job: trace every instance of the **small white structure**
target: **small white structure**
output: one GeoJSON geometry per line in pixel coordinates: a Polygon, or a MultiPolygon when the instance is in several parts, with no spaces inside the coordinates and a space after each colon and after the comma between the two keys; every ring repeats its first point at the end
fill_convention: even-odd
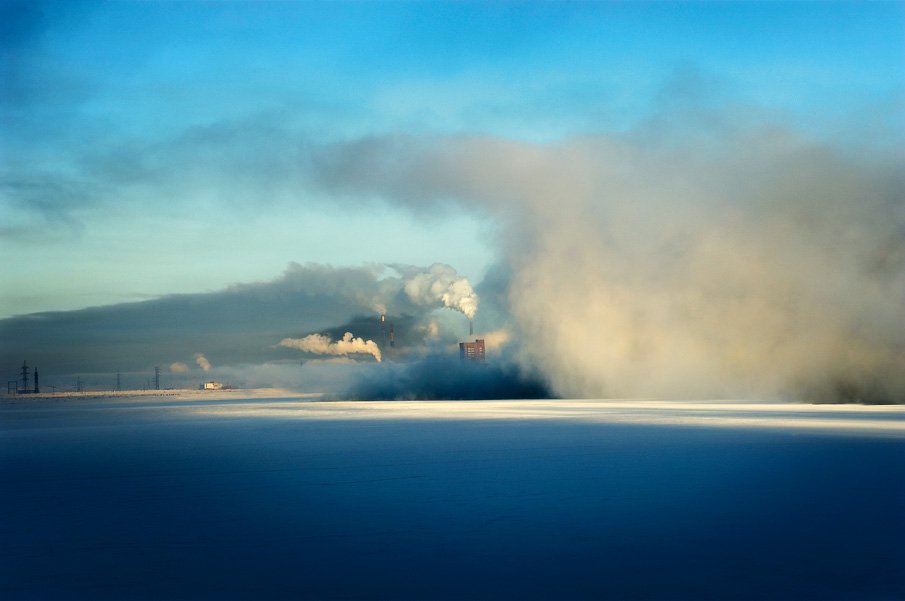
{"type": "Polygon", "coordinates": [[[210,381],[203,384],[203,390],[219,390],[223,389],[223,384],[219,382],[214,381],[210,381]]]}

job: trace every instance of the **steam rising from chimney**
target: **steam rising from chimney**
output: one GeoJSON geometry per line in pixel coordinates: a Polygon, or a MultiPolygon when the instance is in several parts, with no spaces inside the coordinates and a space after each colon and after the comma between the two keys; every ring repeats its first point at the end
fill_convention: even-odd
{"type": "Polygon", "coordinates": [[[381,352],[377,344],[371,340],[366,341],[362,338],[355,338],[351,332],[346,332],[341,340],[334,342],[327,336],[319,334],[312,334],[300,339],[285,338],[280,342],[279,346],[296,349],[315,354],[342,356],[352,354],[371,354],[379,363],[381,359],[381,352]]]}
{"type": "Polygon", "coordinates": [[[458,275],[455,269],[448,265],[436,263],[429,267],[426,272],[414,273],[410,269],[395,267],[407,277],[403,288],[410,301],[418,305],[437,305],[459,311],[472,320],[478,308],[479,298],[474,291],[468,279],[458,275]]]}

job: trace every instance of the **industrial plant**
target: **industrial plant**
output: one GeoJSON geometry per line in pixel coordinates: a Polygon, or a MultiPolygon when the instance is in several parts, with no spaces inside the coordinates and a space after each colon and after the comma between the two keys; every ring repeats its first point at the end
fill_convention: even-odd
{"type": "Polygon", "coordinates": [[[473,342],[459,342],[460,360],[479,361],[485,361],[485,343],[484,339],[477,339],[473,342]]]}
{"type": "Polygon", "coordinates": [[[385,314],[381,313],[379,316],[378,322],[382,338],[382,348],[391,347],[395,347],[395,328],[393,323],[387,323],[385,314]]]}

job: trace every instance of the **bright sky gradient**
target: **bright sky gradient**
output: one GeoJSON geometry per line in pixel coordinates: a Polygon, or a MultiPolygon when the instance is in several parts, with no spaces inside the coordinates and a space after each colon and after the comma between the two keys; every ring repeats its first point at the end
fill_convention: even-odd
{"type": "Polygon", "coordinates": [[[495,259],[494,224],[457,209],[438,214],[417,213],[379,201],[349,203],[308,182],[303,167],[308,146],[380,134],[481,133],[534,142],[638,128],[671,103],[736,104],[752,115],[781,119],[822,140],[874,135],[873,144],[902,134],[901,109],[905,87],[905,3],[494,3],[150,2],[2,3],[0,13],[0,237],[4,281],[0,287],[0,317],[121,302],[173,293],[219,289],[230,283],[273,279],[291,261],[354,265],[372,261],[426,265],[444,261],[477,282],[495,259]]]}

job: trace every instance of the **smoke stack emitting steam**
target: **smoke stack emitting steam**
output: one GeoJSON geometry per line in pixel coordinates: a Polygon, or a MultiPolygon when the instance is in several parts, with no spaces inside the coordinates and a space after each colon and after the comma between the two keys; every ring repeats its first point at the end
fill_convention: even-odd
{"type": "Polygon", "coordinates": [[[426,272],[414,273],[412,269],[396,267],[402,273],[409,276],[403,288],[410,301],[419,305],[438,305],[456,310],[464,314],[468,319],[473,319],[478,308],[479,298],[473,289],[468,279],[458,275],[455,269],[448,265],[437,263],[432,265],[426,272]]]}
{"type": "Polygon", "coordinates": [[[320,334],[312,334],[300,339],[285,338],[280,342],[279,346],[296,349],[314,354],[343,356],[351,354],[369,354],[375,357],[377,362],[381,362],[381,351],[377,344],[371,340],[366,341],[362,338],[355,338],[351,332],[346,332],[341,340],[334,342],[327,336],[320,334]]]}
{"type": "Polygon", "coordinates": [[[467,278],[458,275],[455,269],[448,265],[437,263],[428,268],[400,265],[386,265],[400,274],[402,278],[390,277],[384,279],[379,293],[371,296],[368,304],[378,311],[377,321],[380,345],[374,341],[355,336],[347,330],[341,340],[334,341],[324,334],[311,334],[299,339],[285,338],[277,345],[314,354],[344,356],[355,354],[369,354],[379,362],[383,361],[381,348],[396,347],[395,325],[387,321],[385,301],[403,292],[411,303],[425,311],[441,307],[453,309],[462,313],[471,321],[477,311],[479,299],[467,278]]]}

